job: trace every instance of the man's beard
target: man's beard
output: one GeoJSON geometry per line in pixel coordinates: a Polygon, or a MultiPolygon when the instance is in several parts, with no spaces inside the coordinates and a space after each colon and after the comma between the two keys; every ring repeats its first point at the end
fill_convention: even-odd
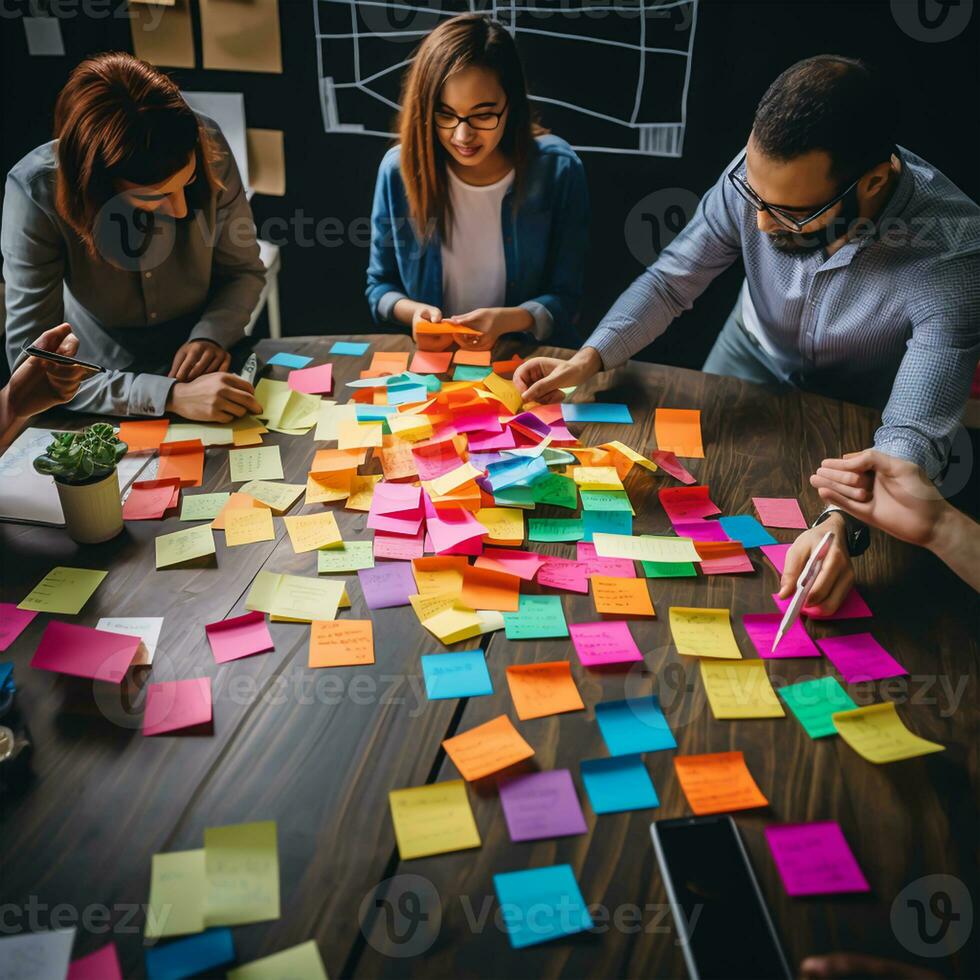
{"type": "Polygon", "coordinates": [[[784,254],[805,256],[826,248],[849,232],[852,225],[860,216],[856,187],[842,199],[840,213],[826,225],[812,232],[799,233],[788,231],[765,233],[767,238],[774,249],[784,254]]]}

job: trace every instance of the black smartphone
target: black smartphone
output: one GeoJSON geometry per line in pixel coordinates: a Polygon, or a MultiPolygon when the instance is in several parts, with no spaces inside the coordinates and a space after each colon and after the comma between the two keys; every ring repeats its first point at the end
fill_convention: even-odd
{"type": "Polygon", "coordinates": [[[757,980],[792,977],[786,959],[735,822],[727,815],[654,821],[651,825],[651,836],[690,977],[694,980],[757,980]]]}

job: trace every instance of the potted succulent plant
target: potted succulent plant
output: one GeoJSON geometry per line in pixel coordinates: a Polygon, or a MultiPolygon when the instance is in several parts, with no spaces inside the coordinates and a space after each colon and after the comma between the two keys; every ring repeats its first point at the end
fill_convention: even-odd
{"type": "Polygon", "coordinates": [[[58,491],[69,535],[79,543],[99,543],[114,537],[122,530],[123,524],[117,464],[127,451],[127,445],[117,439],[113,426],[107,423],[96,423],[81,431],[57,433],[43,455],[35,459],[34,466],[37,472],[53,476],[58,491]]]}

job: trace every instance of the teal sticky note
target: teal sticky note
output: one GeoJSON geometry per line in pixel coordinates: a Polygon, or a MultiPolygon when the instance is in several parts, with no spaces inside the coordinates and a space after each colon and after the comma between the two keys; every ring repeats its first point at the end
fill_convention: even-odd
{"type": "Polygon", "coordinates": [[[492,373],[492,367],[488,366],[464,365],[456,365],[452,380],[457,381],[462,381],[481,380],[492,373]]]}
{"type": "Polygon", "coordinates": [[[546,447],[543,451],[542,455],[545,461],[548,466],[563,465],[578,465],[578,460],[574,455],[563,450],[546,447]]]}
{"type": "Polygon", "coordinates": [[[757,547],[763,545],[778,544],[777,540],[768,532],[754,516],[750,515],[722,516],[719,521],[725,533],[733,540],[741,542],[744,548],[757,547]]]}
{"type": "Polygon", "coordinates": [[[640,754],[626,755],[580,761],[582,780],[592,808],[596,814],[611,813],[659,807],[659,800],[649,773],[640,754]]]}
{"type": "Polygon", "coordinates": [[[583,511],[622,511],[632,514],[633,509],[627,493],[623,491],[608,491],[580,490],[583,511]]]}
{"type": "Polygon", "coordinates": [[[430,700],[448,699],[488,695],[493,693],[493,686],[488,670],[485,655],[482,649],[468,651],[448,652],[422,656],[421,661],[426,691],[430,700]]]}
{"type": "Polygon", "coordinates": [[[405,371],[402,377],[415,384],[424,387],[430,392],[436,392],[441,390],[442,382],[439,378],[432,374],[421,374],[409,371],[405,371]]]}
{"type": "Polygon", "coordinates": [[[571,867],[564,864],[498,874],[493,879],[503,921],[513,948],[522,948],[591,929],[593,924],[571,867]]]}
{"type": "Polygon", "coordinates": [[[522,509],[534,509],[535,503],[533,487],[519,486],[511,486],[493,493],[495,506],[503,507],[514,507],[522,509]]]}
{"type": "Polygon", "coordinates": [[[505,635],[508,639],[515,640],[537,638],[568,637],[569,633],[563,610],[560,595],[530,595],[520,594],[519,599],[519,610],[515,612],[504,612],[505,635]]]}
{"type": "Polygon", "coordinates": [[[631,424],[633,420],[628,407],[624,404],[610,403],[575,403],[565,402],[561,405],[563,418],[567,422],[596,423],[614,423],[631,424]]]}
{"type": "Polygon", "coordinates": [[[387,392],[388,406],[395,406],[405,404],[425,402],[429,394],[428,389],[424,386],[411,383],[388,386],[387,392]]]}
{"type": "Polygon", "coordinates": [[[216,968],[235,959],[231,930],[227,928],[217,928],[161,946],[148,949],[145,954],[146,972],[149,980],[182,980],[216,968]]]}
{"type": "Polygon", "coordinates": [[[571,478],[558,474],[550,474],[547,478],[541,479],[531,485],[534,501],[538,503],[551,505],[573,510],[578,507],[578,495],[577,486],[571,478]]]}
{"type": "Polygon", "coordinates": [[[836,730],[831,717],[835,712],[851,710],[857,707],[846,691],[832,675],[783,686],[777,691],[810,737],[814,739],[836,734],[836,730]]]}
{"type": "Polygon", "coordinates": [[[330,354],[353,356],[359,356],[364,354],[368,349],[370,344],[366,342],[345,342],[339,341],[334,343],[330,350],[330,354]]]}
{"type": "Polygon", "coordinates": [[[267,361],[267,365],[281,366],[293,369],[299,369],[305,367],[313,361],[312,357],[298,355],[285,352],[278,352],[267,361]]]}
{"type": "Polygon", "coordinates": [[[547,542],[570,541],[578,541],[583,539],[584,531],[583,521],[579,519],[528,518],[528,541],[547,542]]]}
{"type": "Polygon", "coordinates": [[[642,698],[601,702],[595,705],[596,720],[611,756],[629,755],[634,753],[656,751],[676,747],[676,742],[656,696],[650,695],[642,698]]]}
{"type": "Polygon", "coordinates": [[[631,535],[633,518],[631,513],[620,511],[582,511],[583,535],[582,540],[588,542],[593,541],[593,534],[597,532],[627,535],[631,535]]]}
{"type": "Polygon", "coordinates": [[[688,562],[680,562],[676,563],[664,562],[640,561],[646,578],[696,577],[697,573],[694,563],[688,562]]]}

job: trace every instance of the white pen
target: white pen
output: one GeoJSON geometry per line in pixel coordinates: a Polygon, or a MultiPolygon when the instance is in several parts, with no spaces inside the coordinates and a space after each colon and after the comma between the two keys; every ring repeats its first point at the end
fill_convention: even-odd
{"type": "Polygon", "coordinates": [[[795,593],[784,614],[772,644],[770,653],[774,652],[779,642],[796,620],[822,567],[823,562],[829,551],[833,538],[833,531],[828,531],[821,539],[816,548],[811,554],[798,579],[795,593]]]}

